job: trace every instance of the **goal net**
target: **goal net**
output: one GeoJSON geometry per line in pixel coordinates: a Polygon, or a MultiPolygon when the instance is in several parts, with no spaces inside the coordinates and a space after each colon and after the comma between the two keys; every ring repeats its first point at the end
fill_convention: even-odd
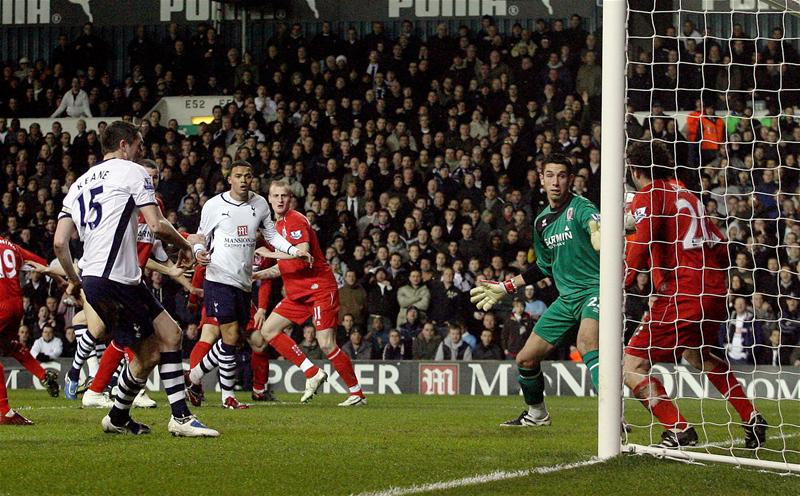
{"type": "MultiPolygon", "coordinates": [[[[800,156],[800,91],[800,3],[793,1],[706,0],[626,1],[625,91],[624,146],[651,161],[625,171],[624,198],[627,203],[650,180],[665,178],[658,152],[666,146],[677,180],[654,181],[650,188],[667,188],[663,194],[650,193],[651,204],[627,205],[626,228],[647,226],[649,239],[643,251],[650,263],[629,277],[625,290],[622,323],[624,331],[623,411],[631,432],[622,434],[622,451],[695,461],[719,461],[785,472],[800,472],[800,156]],[[713,267],[720,252],[724,263],[719,270],[692,271],[702,295],[687,291],[692,284],[680,281],[698,259],[701,267],[713,267]],[[713,288],[727,285],[715,301],[713,288]],[[765,421],[768,425],[763,443],[760,430],[765,421]],[[649,148],[650,154],[641,154],[642,146],[649,148]],[[675,352],[674,343],[684,345],[675,352]]],[[[600,288],[619,289],[619,278],[604,272],[600,288]]],[[[617,139],[604,114],[604,145],[617,139]]],[[[624,250],[631,251],[641,238],[630,229],[624,250]]],[[[613,27],[604,14],[604,45],[613,27]]],[[[607,156],[603,157],[604,173],[615,173],[607,156]]],[[[604,70],[613,65],[604,46],[604,70]]],[[[604,249],[610,235],[604,213],[604,249]]],[[[619,212],[621,201],[602,210],[619,212]]],[[[615,310],[601,307],[602,320],[615,310]]],[[[604,98],[603,113],[615,106],[604,98]]]]}

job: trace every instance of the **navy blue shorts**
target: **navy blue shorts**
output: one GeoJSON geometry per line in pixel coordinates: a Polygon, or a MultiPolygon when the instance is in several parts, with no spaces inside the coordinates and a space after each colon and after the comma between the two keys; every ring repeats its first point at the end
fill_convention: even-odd
{"type": "Polygon", "coordinates": [[[207,280],[204,281],[204,301],[207,316],[216,318],[219,324],[223,325],[235,322],[239,323],[242,331],[250,319],[251,293],[234,286],[207,280]]]}
{"type": "Polygon", "coordinates": [[[148,337],[154,333],[153,320],[164,311],[163,307],[143,282],[136,286],[119,283],[108,279],[92,276],[84,276],[83,281],[83,287],[87,300],[106,326],[111,337],[121,346],[131,346],[148,337]]]}

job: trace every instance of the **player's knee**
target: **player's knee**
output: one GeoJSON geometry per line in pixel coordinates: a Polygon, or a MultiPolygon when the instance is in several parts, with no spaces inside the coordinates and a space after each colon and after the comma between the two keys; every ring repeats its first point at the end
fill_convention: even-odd
{"type": "Polygon", "coordinates": [[[536,367],[537,361],[531,358],[532,357],[525,356],[520,353],[515,358],[516,363],[518,367],[527,368],[531,368],[536,367]]]}

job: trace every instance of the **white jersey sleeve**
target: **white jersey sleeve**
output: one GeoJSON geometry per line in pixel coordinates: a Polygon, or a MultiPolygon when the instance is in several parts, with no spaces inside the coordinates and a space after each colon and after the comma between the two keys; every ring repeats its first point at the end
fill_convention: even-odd
{"type": "Polygon", "coordinates": [[[268,204],[266,205],[267,212],[263,219],[261,227],[265,240],[278,251],[289,254],[289,250],[293,247],[282,235],[277,232],[271,216],[271,210],[268,204]]]}

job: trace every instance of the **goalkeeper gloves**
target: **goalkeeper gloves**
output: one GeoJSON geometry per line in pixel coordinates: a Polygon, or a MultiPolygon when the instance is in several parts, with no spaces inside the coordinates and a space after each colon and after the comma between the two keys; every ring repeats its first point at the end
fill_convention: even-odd
{"type": "Polygon", "coordinates": [[[478,309],[482,311],[488,311],[498,302],[504,298],[508,294],[516,292],[518,288],[513,282],[513,280],[509,280],[501,283],[501,282],[485,280],[479,280],[476,287],[470,291],[470,301],[475,304],[478,309]]]}
{"type": "Polygon", "coordinates": [[[599,252],[600,250],[601,237],[600,230],[600,225],[599,221],[594,220],[590,220],[588,223],[591,239],[591,243],[594,249],[599,252]]]}

